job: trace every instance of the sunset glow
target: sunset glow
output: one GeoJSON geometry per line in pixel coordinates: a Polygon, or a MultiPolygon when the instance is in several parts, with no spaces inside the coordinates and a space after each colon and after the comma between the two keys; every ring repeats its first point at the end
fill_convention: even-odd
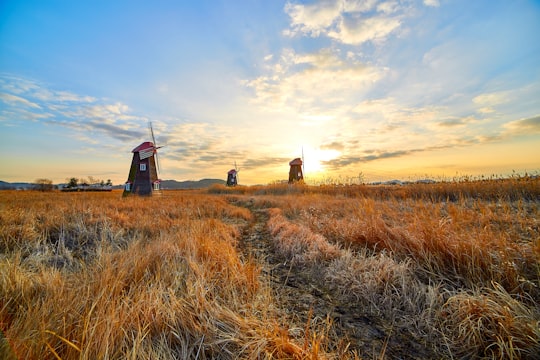
{"type": "Polygon", "coordinates": [[[329,174],[326,168],[325,163],[329,162],[339,157],[340,154],[338,150],[328,149],[329,150],[317,148],[317,149],[307,146],[303,147],[304,159],[304,165],[305,175],[306,181],[311,180],[317,180],[329,175],[329,174]]]}
{"type": "Polygon", "coordinates": [[[329,178],[358,178],[360,172],[368,182],[388,179],[449,178],[461,175],[485,176],[540,172],[540,41],[540,3],[536,1],[456,1],[434,0],[366,1],[212,1],[151,3],[118,1],[75,2],[62,0],[45,2],[7,0],[0,7],[0,149],[5,156],[0,169],[0,180],[14,182],[48,178],[59,184],[69,177],[111,179],[115,185],[126,182],[133,148],[150,138],[147,122],[152,121],[160,150],[161,178],[178,180],[223,179],[236,161],[241,170],[240,184],[260,184],[288,179],[288,162],[304,153],[306,182],[329,178]]]}

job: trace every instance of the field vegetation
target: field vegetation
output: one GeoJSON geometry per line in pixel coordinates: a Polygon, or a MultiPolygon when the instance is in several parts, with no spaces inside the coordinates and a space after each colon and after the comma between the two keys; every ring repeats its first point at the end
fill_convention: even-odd
{"type": "Polygon", "coordinates": [[[211,359],[394,359],[536,359],[540,354],[540,179],[524,177],[505,180],[467,181],[399,186],[317,186],[277,184],[262,186],[212,187],[206,190],[164,191],[162,196],[149,198],[122,198],[120,191],[87,193],[0,191],[0,359],[211,359]]]}

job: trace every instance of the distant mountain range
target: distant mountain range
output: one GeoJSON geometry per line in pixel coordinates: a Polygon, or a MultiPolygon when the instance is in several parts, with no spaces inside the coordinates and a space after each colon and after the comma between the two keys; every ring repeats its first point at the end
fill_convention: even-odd
{"type": "Polygon", "coordinates": [[[186,181],[166,180],[161,180],[161,189],[195,189],[206,188],[216,184],[226,185],[226,180],[216,179],[202,179],[197,181],[190,180],[186,181]]]}
{"type": "MultiPolygon", "coordinates": [[[[223,185],[227,182],[225,180],[217,179],[202,179],[197,181],[191,180],[186,181],[166,180],[162,180],[161,184],[161,188],[165,190],[170,189],[195,189],[206,188],[211,186],[215,184],[221,184],[223,185]]],[[[0,190],[17,189],[25,190],[33,188],[34,184],[26,182],[17,182],[11,183],[3,181],[0,181],[0,190]]],[[[122,189],[124,185],[115,185],[112,189],[122,189]]],[[[55,184],[55,186],[60,186],[66,184],[55,184]]]]}
{"type": "Polygon", "coordinates": [[[17,182],[11,183],[3,181],[0,181],[0,190],[15,189],[29,189],[33,187],[33,184],[31,183],[21,182],[17,182]]]}

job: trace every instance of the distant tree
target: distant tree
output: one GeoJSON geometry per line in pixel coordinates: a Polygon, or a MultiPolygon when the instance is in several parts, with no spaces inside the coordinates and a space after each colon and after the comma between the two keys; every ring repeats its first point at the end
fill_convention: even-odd
{"type": "Polygon", "coordinates": [[[78,179],[73,177],[74,178],[70,178],[67,185],[68,188],[76,188],[78,185],[78,179]]]}
{"type": "Polygon", "coordinates": [[[109,178],[106,183],[106,186],[112,186],[112,182],[109,178]]]}
{"type": "Polygon", "coordinates": [[[34,189],[40,191],[52,191],[54,188],[52,180],[48,179],[40,178],[42,179],[37,179],[34,183],[34,189]]]}

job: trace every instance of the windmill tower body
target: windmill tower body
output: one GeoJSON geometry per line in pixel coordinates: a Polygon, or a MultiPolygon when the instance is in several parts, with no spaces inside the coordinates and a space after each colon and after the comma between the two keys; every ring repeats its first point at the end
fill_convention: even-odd
{"type": "Polygon", "coordinates": [[[226,185],[229,186],[236,186],[237,184],[237,170],[235,169],[231,169],[227,174],[227,178],[226,185]]]}
{"type": "Polygon", "coordinates": [[[160,180],[157,173],[156,161],[157,149],[152,142],[144,142],[132,150],[133,156],[127,182],[126,181],[123,196],[134,194],[145,196],[149,196],[155,193],[160,193],[160,180]]]}
{"type": "Polygon", "coordinates": [[[237,167],[236,162],[235,160],[234,165],[234,169],[229,170],[227,174],[227,178],[226,185],[229,186],[234,186],[238,185],[238,175],[240,171],[237,167]]]}
{"type": "Polygon", "coordinates": [[[303,174],[302,167],[303,161],[299,158],[297,158],[289,162],[290,167],[289,176],[289,183],[292,183],[296,181],[302,181],[303,179],[303,174]]]}

